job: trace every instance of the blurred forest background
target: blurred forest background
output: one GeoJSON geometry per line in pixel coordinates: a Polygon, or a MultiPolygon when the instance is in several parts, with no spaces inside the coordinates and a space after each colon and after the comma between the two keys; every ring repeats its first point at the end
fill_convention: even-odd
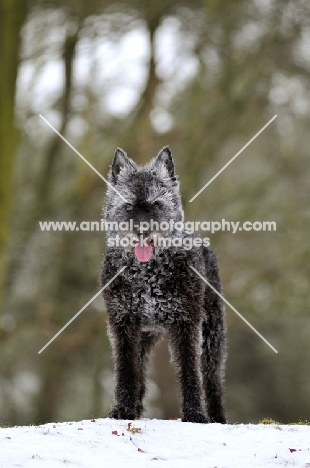
{"type": "MultiPolygon", "coordinates": [[[[103,232],[41,232],[38,221],[99,221],[107,186],[38,116],[42,115],[64,135],[97,170],[105,176],[117,146],[124,148],[137,163],[145,163],[167,144],[171,147],[180,181],[187,220],[277,221],[277,232],[220,232],[210,236],[219,261],[226,297],[280,352],[277,356],[228,308],[228,354],[226,385],[227,414],[230,422],[257,422],[266,416],[285,422],[310,419],[309,397],[310,393],[309,354],[310,350],[309,291],[310,257],[309,241],[310,81],[310,3],[306,0],[167,0],[146,2],[142,0],[40,0],[0,0],[0,293],[1,300],[0,365],[0,424],[23,424],[105,417],[112,402],[113,380],[111,353],[106,335],[106,315],[103,298],[96,299],[40,356],[38,352],[99,289],[98,280],[105,241],[103,232]],[[279,117],[192,203],[188,200],[276,113],[279,117]]],[[[180,416],[174,372],[170,363],[165,341],[157,348],[151,369],[146,417],[168,418],[180,416]]]]}

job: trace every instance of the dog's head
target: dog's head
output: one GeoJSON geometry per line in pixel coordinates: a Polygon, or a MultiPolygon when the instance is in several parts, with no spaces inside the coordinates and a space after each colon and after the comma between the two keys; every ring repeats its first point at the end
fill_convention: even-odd
{"type": "Polygon", "coordinates": [[[138,259],[151,256],[153,235],[167,235],[169,230],[162,231],[160,227],[161,223],[175,223],[184,219],[178,181],[174,169],[174,164],[169,147],[164,147],[155,158],[146,165],[139,167],[127,155],[123,150],[117,148],[109,173],[109,179],[110,185],[107,192],[107,201],[104,216],[106,222],[130,223],[131,229],[122,231],[123,235],[130,235],[137,238],[143,237],[149,248],[139,249],[139,243],[134,250],[138,259]]]}

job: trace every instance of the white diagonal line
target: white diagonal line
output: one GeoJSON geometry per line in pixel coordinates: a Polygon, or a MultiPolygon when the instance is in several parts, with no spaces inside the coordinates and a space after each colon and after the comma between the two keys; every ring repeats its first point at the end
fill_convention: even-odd
{"type": "Polygon", "coordinates": [[[209,286],[226,304],[244,321],[261,339],[276,353],[278,353],[278,351],[254,328],[231,304],[213,287],[196,269],[192,266],[189,267],[209,286]]]}
{"type": "Polygon", "coordinates": [[[218,176],[220,174],[241,154],[243,150],[247,148],[271,123],[271,122],[277,118],[277,115],[275,115],[248,143],[227,163],[223,166],[221,170],[216,173],[209,181],[205,186],[203,186],[189,202],[190,202],[194,201],[199,194],[215,180],[218,176]]]}
{"type": "Polygon", "coordinates": [[[120,192],[119,193],[108,180],[104,178],[100,172],[96,170],[92,164],[88,162],[86,158],[82,156],[82,154],[65,138],[59,133],[55,127],[51,124],[40,114],[39,113],[40,118],[64,141],[65,141],[70,148],[90,167],[91,167],[94,172],[102,179],[104,180],[106,184],[110,186],[125,202],[127,201],[120,192]]]}
{"type": "Polygon", "coordinates": [[[95,300],[102,292],[104,290],[112,283],[119,274],[125,270],[126,266],[123,266],[118,272],[112,279],[108,281],[104,287],[86,304],[58,333],[38,352],[38,354],[42,353],[42,351],[48,347],[50,343],[56,339],[78,316],[79,315],[87,308],[89,304],[95,300]]]}

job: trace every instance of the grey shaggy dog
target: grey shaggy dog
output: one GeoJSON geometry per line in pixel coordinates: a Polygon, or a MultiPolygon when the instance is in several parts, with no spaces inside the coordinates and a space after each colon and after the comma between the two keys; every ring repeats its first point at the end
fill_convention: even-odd
{"type": "Polygon", "coordinates": [[[164,332],[168,333],[170,350],[176,369],[182,397],[182,420],[197,423],[216,422],[225,423],[226,419],[223,404],[223,377],[226,352],[226,335],[224,307],[221,300],[197,275],[189,266],[196,268],[218,291],[222,292],[216,258],[210,247],[202,245],[185,250],[184,245],[159,247],[155,241],[161,238],[177,238],[182,241],[197,239],[197,235],[174,229],[162,231],[158,228],[153,231],[141,229],[142,222],[153,220],[159,222],[165,221],[184,222],[178,182],[174,170],[174,164],[169,148],[165,147],[150,163],[142,167],[137,166],[121,149],[117,149],[109,174],[109,181],[118,192],[108,187],[104,217],[106,222],[128,222],[133,219],[133,230],[119,230],[111,229],[108,233],[108,244],[102,265],[101,281],[102,287],[125,266],[124,271],[103,291],[108,313],[108,330],[113,352],[115,368],[115,403],[108,416],[117,419],[138,419],[143,413],[143,401],[146,391],[146,367],[152,349],[164,332]],[[116,243],[116,237],[127,240],[123,246],[116,243]],[[134,247],[127,243],[134,240],[134,247]]]}

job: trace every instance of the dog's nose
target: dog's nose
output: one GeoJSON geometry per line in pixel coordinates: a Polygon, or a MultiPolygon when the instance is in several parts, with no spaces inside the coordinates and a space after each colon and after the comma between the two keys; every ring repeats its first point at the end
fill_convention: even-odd
{"type": "Polygon", "coordinates": [[[139,236],[141,235],[145,238],[149,237],[150,233],[150,231],[139,227],[137,230],[137,232],[139,236]]]}

